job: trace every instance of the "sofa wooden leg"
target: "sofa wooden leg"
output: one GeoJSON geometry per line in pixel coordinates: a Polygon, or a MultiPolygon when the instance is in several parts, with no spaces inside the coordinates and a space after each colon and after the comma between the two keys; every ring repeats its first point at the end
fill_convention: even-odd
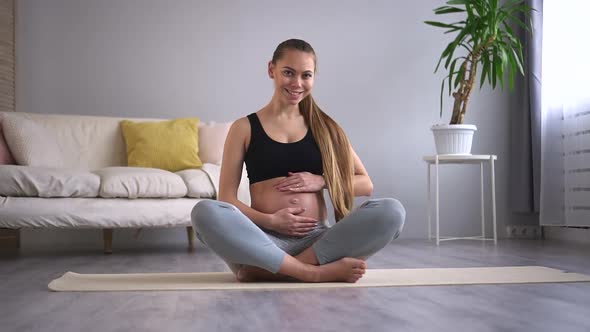
{"type": "Polygon", "coordinates": [[[16,249],[20,248],[20,229],[0,228],[0,248],[5,248],[16,249]]]}
{"type": "Polygon", "coordinates": [[[113,229],[103,229],[104,250],[104,254],[112,254],[112,245],[113,229]]]}
{"type": "Polygon", "coordinates": [[[190,250],[194,250],[194,246],[195,234],[192,226],[188,226],[186,227],[188,239],[189,244],[189,248],[190,250]]]}

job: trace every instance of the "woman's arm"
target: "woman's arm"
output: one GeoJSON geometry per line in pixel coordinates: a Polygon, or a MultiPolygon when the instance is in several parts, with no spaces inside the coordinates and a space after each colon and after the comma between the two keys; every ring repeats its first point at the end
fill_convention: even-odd
{"type": "Polygon", "coordinates": [[[351,146],[351,151],[353,159],[354,167],[354,177],[353,182],[354,196],[371,196],[373,192],[373,184],[362,162],[352,147],[351,146]]]}
{"type": "Polygon", "coordinates": [[[234,122],[230,128],[228,135],[225,142],[222,160],[220,178],[219,191],[217,199],[221,201],[227,202],[235,206],[256,224],[269,229],[271,228],[271,215],[260,212],[250,207],[238,200],[237,195],[238,187],[240,182],[247,145],[250,135],[250,125],[247,118],[241,118],[234,122]]]}
{"type": "MultiPolygon", "coordinates": [[[[315,175],[308,172],[298,172],[296,173],[289,173],[289,176],[278,182],[275,186],[276,189],[280,191],[301,192],[314,192],[321,191],[327,187],[323,176],[319,175],[315,175]]],[[[353,186],[354,196],[371,196],[373,191],[373,184],[366,170],[359,157],[351,147],[351,153],[353,158],[354,170],[353,186]]]]}

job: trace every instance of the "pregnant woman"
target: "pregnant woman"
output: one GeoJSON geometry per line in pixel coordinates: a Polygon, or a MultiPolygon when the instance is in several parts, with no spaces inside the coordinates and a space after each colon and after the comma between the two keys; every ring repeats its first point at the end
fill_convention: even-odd
{"type": "Polygon", "coordinates": [[[400,202],[392,198],[370,199],[353,209],[354,196],[372,196],[373,185],[363,164],[353,149],[341,127],[317,106],[311,95],[316,73],[316,55],[312,47],[304,40],[290,39],[278,45],[268,66],[268,75],[274,82],[275,91],[270,103],[258,111],[236,121],[232,125],[225,143],[221,172],[218,200],[202,200],[192,210],[192,223],[199,239],[226,262],[239,281],[294,280],[308,282],[356,282],[365,273],[366,265],[365,260],[399,236],[405,220],[405,210],[400,202]],[[244,162],[247,169],[250,183],[251,207],[237,200],[237,191],[244,162]],[[328,191],[334,210],[336,224],[328,227],[324,188],[328,191]]]}

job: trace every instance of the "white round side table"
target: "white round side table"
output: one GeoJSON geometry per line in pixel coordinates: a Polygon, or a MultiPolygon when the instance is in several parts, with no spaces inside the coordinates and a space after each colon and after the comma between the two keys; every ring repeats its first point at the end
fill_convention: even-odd
{"type": "Polygon", "coordinates": [[[441,241],[466,239],[473,240],[493,240],[495,245],[497,245],[496,208],[495,185],[495,176],[494,161],[498,159],[496,155],[431,155],[422,157],[427,164],[428,211],[428,232],[429,240],[432,239],[431,222],[432,209],[431,188],[431,166],[434,166],[435,172],[435,211],[436,233],[436,244],[439,245],[441,241]],[[480,164],[481,206],[481,235],[465,237],[440,237],[439,214],[439,164],[480,164]],[[493,238],[485,238],[485,231],[484,194],[484,163],[489,163],[490,167],[492,205],[493,238]]]}

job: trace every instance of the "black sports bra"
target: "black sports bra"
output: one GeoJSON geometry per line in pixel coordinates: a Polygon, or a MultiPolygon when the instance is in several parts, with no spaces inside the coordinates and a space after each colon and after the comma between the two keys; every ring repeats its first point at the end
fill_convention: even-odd
{"type": "Polygon", "coordinates": [[[323,175],[322,159],[320,150],[309,128],[304,138],[296,142],[288,143],[277,142],[269,137],[264,130],[256,113],[253,113],[247,116],[250,123],[251,131],[250,143],[245,155],[245,162],[249,179],[251,184],[273,178],[279,177],[288,176],[288,172],[309,172],[318,175],[323,175]]]}

